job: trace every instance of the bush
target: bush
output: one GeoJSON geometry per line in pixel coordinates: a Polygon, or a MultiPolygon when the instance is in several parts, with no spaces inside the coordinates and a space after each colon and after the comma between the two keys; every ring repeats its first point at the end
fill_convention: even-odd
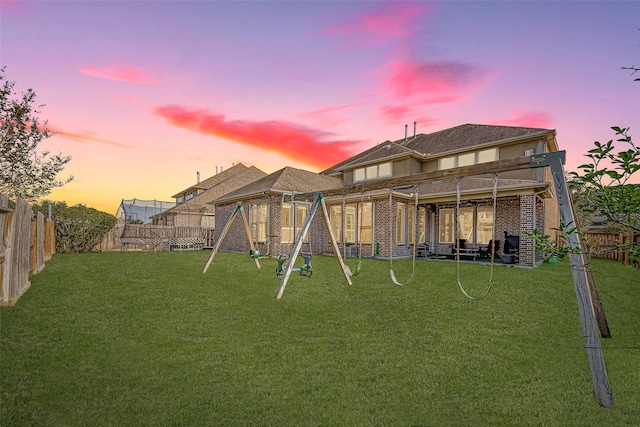
{"type": "Polygon", "coordinates": [[[51,202],[47,200],[33,205],[34,211],[40,211],[47,215],[51,205],[52,218],[55,224],[56,236],[56,252],[60,253],[83,252],[92,252],[102,239],[107,232],[113,228],[117,221],[116,217],[110,214],[79,204],[71,207],[67,206],[66,202],[51,202]]]}

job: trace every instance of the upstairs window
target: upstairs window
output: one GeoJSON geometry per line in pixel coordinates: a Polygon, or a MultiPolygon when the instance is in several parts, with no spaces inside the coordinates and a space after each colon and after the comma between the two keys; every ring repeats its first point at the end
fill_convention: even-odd
{"type": "Polygon", "coordinates": [[[454,156],[445,157],[438,160],[438,166],[439,170],[451,169],[452,168],[468,166],[476,164],[491,162],[498,160],[498,148],[492,148],[475,152],[465,153],[454,156]]]}
{"type": "Polygon", "coordinates": [[[382,178],[391,177],[392,175],[392,163],[390,162],[369,166],[357,169],[354,170],[354,182],[364,181],[382,178]]]}

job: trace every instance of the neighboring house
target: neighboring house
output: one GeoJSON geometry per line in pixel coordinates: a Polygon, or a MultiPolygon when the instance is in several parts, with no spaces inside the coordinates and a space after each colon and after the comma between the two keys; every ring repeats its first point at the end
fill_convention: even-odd
{"type": "MultiPolygon", "coordinates": [[[[521,265],[532,266],[537,263],[533,242],[522,234],[536,227],[548,233],[559,224],[559,213],[549,168],[529,169],[499,173],[497,182],[496,229],[493,231],[493,174],[460,178],[457,187],[455,179],[435,180],[406,188],[400,184],[392,191],[386,187],[364,192],[357,192],[357,184],[375,184],[376,180],[392,178],[401,184],[402,178],[427,172],[443,171],[459,167],[554,151],[558,150],[554,130],[534,128],[466,124],[430,134],[421,134],[395,141],[387,141],[352,157],[318,174],[307,173],[306,185],[299,189],[280,186],[272,188],[282,192],[299,192],[308,194],[294,196],[295,204],[290,204],[289,198],[273,192],[260,198],[258,192],[242,188],[215,201],[216,211],[221,218],[229,217],[237,201],[249,211],[255,240],[261,243],[269,241],[272,254],[289,251],[304,212],[310,201],[309,192],[339,188],[356,188],[353,192],[344,196],[332,196],[328,190],[326,200],[334,233],[341,247],[347,246],[348,254],[354,256],[360,248],[363,256],[386,257],[411,255],[416,234],[423,253],[450,255],[455,244],[455,232],[458,221],[466,248],[485,252],[495,231],[498,253],[507,262],[517,262],[521,265]],[[417,221],[414,221],[415,191],[418,192],[417,221]],[[460,193],[460,209],[456,209],[460,193]],[[261,211],[269,212],[263,219],[261,211]],[[505,250],[506,240],[510,246],[505,250]]],[[[316,217],[310,231],[310,241],[314,252],[333,253],[323,223],[316,217]]],[[[243,235],[243,226],[238,222],[228,234],[233,236],[221,249],[248,251],[248,243],[243,235]]],[[[264,180],[276,178],[272,174],[264,180]]]]}
{"type": "MultiPolygon", "coordinates": [[[[218,223],[216,234],[217,238],[239,203],[243,205],[256,249],[263,255],[273,255],[290,251],[298,231],[307,215],[311,202],[310,192],[339,188],[343,185],[338,178],[324,176],[311,172],[290,167],[286,167],[211,202],[215,206],[218,223]],[[304,198],[296,198],[301,194],[306,194],[304,198]]],[[[221,245],[221,250],[238,251],[249,251],[250,246],[242,219],[238,215],[221,245]]],[[[310,238],[304,246],[306,250],[323,252],[327,242],[320,216],[315,216],[310,238]]]]}
{"type": "Polygon", "coordinates": [[[153,217],[175,206],[176,202],[134,199],[127,200],[123,199],[120,204],[116,213],[116,216],[119,222],[123,223],[150,224],[153,217]]]}
{"type": "Polygon", "coordinates": [[[183,226],[208,228],[215,229],[215,207],[209,204],[209,202],[259,179],[268,174],[255,167],[248,167],[242,164],[236,165],[188,188],[173,196],[177,200],[177,205],[157,215],[153,219],[154,225],[183,226]]]}

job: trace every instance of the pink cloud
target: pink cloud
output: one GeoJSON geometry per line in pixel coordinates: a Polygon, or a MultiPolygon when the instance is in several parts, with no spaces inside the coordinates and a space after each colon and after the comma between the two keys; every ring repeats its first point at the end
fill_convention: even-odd
{"type": "Polygon", "coordinates": [[[392,39],[398,39],[410,37],[414,34],[413,28],[419,17],[428,11],[424,3],[413,3],[389,2],[384,5],[375,11],[355,18],[340,25],[326,29],[323,33],[327,35],[346,35],[353,34],[365,37],[367,45],[381,45],[392,39]]]}
{"type": "Polygon", "coordinates": [[[57,136],[68,139],[83,143],[88,142],[86,141],[95,142],[114,147],[127,149],[136,148],[133,146],[129,145],[106,139],[97,137],[94,132],[70,132],[66,131],[47,125],[48,130],[57,136]]]}
{"type": "Polygon", "coordinates": [[[130,96],[126,95],[118,94],[113,96],[115,98],[122,101],[133,104],[137,104],[138,103],[138,99],[135,97],[130,96]]]}
{"type": "Polygon", "coordinates": [[[511,126],[516,126],[538,128],[552,129],[554,125],[551,116],[547,113],[537,111],[517,110],[513,110],[508,113],[510,117],[502,119],[497,119],[488,121],[492,124],[511,126]]]}
{"type": "Polygon", "coordinates": [[[424,113],[424,107],[428,105],[445,104],[462,101],[470,96],[471,92],[485,81],[487,75],[483,69],[466,63],[451,61],[429,62],[421,62],[409,60],[390,62],[376,72],[382,75],[383,81],[380,95],[385,102],[379,109],[379,113],[385,121],[393,123],[415,117],[424,113]]]}
{"type": "Polygon", "coordinates": [[[110,67],[97,67],[89,65],[89,66],[80,67],[79,72],[83,74],[98,78],[123,82],[141,84],[157,84],[156,81],[147,75],[147,70],[137,67],[132,67],[120,65],[114,65],[110,67]]]}
{"type": "Polygon", "coordinates": [[[220,114],[213,114],[204,109],[189,109],[179,106],[170,105],[157,107],[153,110],[156,115],[162,117],[175,126],[197,132],[230,140],[245,145],[277,153],[287,158],[320,168],[326,168],[344,160],[353,154],[353,145],[359,141],[326,141],[330,134],[326,132],[310,129],[290,123],[278,121],[264,121],[226,120],[225,116],[220,114]]]}
{"type": "Polygon", "coordinates": [[[300,113],[301,117],[312,119],[317,121],[326,125],[336,125],[347,120],[341,113],[350,109],[374,105],[371,101],[367,103],[357,103],[335,106],[330,106],[315,110],[300,113]]]}
{"type": "Polygon", "coordinates": [[[435,62],[419,62],[407,60],[393,62],[384,66],[389,76],[385,84],[385,90],[388,97],[392,99],[405,101],[409,98],[419,100],[423,103],[446,103],[460,100],[465,97],[466,90],[482,81],[485,73],[480,68],[464,63],[451,61],[435,62]]]}

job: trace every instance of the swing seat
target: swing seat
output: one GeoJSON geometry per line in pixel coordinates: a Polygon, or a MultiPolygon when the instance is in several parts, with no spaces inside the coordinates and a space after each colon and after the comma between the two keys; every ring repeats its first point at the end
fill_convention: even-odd
{"type": "Polygon", "coordinates": [[[392,280],[395,285],[400,286],[404,286],[410,284],[414,277],[415,273],[413,271],[410,277],[406,283],[402,283],[398,281],[396,277],[393,269],[390,269],[390,275],[392,280]]]}
{"type": "Polygon", "coordinates": [[[284,275],[284,270],[283,266],[284,262],[286,262],[289,257],[289,255],[283,254],[277,254],[276,257],[278,264],[276,268],[276,273],[277,277],[282,277],[283,273],[284,275]]]}
{"type": "Polygon", "coordinates": [[[360,273],[362,269],[362,263],[363,262],[359,261],[355,265],[353,273],[350,268],[350,267],[345,264],[345,271],[348,276],[358,276],[360,273]]]}
{"type": "Polygon", "coordinates": [[[305,253],[307,252],[299,254],[304,258],[304,264],[300,267],[299,267],[293,270],[295,271],[299,271],[300,275],[303,276],[310,278],[313,273],[311,262],[312,257],[313,257],[311,253],[305,253]]]}

